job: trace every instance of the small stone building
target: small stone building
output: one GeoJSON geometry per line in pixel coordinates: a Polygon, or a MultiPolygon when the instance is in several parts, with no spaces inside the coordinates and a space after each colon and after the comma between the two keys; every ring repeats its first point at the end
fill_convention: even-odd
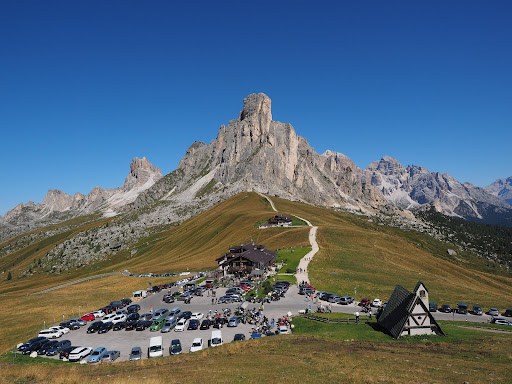
{"type": "Polygon", "coordinates": [[[428,290],[420,280],[415,287],[414,292],[410,292],[401,286],[397,285],[386,306],[378,316],[378,323],[391,334],[393,338],[397,339],[402,336],[425,335],[445,335],[444,333],[428,309],[429,303],[428,290]]]}

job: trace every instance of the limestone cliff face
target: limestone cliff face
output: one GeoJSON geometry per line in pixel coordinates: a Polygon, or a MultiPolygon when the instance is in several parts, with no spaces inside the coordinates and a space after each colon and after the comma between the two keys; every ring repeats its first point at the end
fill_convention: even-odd
{"type": "Polygon", "coordinates": [[[509,177],[505,179],[499,179],[494,182],[488,186],[484,188],[487,192],[493,195],[498,197],[506,202],[507,204],[512,205],[512,177],[509,177]]]}
{"type": "Polygon", "coordinates": [[[444,214],[465,218],[490,222],[490,217],[494,220],[499,217],[497,222],[506,223],[501,218],[508,217],[512,213],[511,208],[506,202],[488,192],[483,188],[476,187],[469,183],[461,183],[450,175],[437,172],[431,172],[423,167],[410,165],[406,168],[395,159],[385,155],[380,161],[373,162],[366,168],[367,178],[373,186],[377,187],[388,201],[401,208],[408,209],[415,209],[431,204],[435,209],[444,214]]]}
{"type": "Polygon", "coordinates": [[[311,148],[306,139],[297,135],[292,125],[272,120],[271,101],[269,97],[261,93],[249,95],[244,101],[243,109],[239,114],[238,118],[220,127],[217,137],[209,145],[198,141],[189,147],[179,164],[178,169],[172,173],[172,183],[167,176],[159,183],[138,198],[136,206],[141,206],[145,202],[152,201],[151,194],[158,199],[163,197],[173,187],[174,194],[191,199],[206,182],[212,185],[210,189],[219,195],[228,196],[241,191],[252,190],[322,205],[335,206],[347,206],[357,208],[382,208],[388,205],[379,190],[365,182],[363,171],[344,155],[329,151],[320,156],[311,148]]]}

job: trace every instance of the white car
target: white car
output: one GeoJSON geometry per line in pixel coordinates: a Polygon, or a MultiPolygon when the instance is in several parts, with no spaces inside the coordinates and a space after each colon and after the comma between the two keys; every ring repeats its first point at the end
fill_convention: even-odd
{"type": "Polygon", "coordinates": [[[126,321],[126,315],[122,314],[121,315],[117,315],[111,320],[113,324],[126,321]]]}
{"type": "Polygon", "coordinates": [[[112,322],[115,317],[120,316],[115,314],[114,314],[110,314],[106,316],[101,320],[104,323],[108,322],[112,322]]]}
{"type": "Polygon", "coordinates": [[[186,329],[187,323],[187,319],[183,318],[179,320],[174,329],[175,332],[182,332],[186,329]]]}
{"type": "Polygon", "coordinates": [[[277,329],[279,329],[279,333],[282,334],[287,334],[291,333],[289,329],[286,325],[282,325],[277,329]]]}
{"type": "Polygon", "coordinates": [[[99,310],[96,311],[92,312],[92,313],[95,317],[96,318],[100,318],[106,315],[105,314],[103,311],[99,310]]]}
{"type": "Polygon", "coordinates": [[[373,308],[374,307],[378,307],[377,308],[382,306],[382,301],[380,299],[376,298],[375,298],[372,303],[373,308]]]}
{"type": "Polygon", "coordinates": [[[78,347],[74,349],[73,349],[69,355],[69,361],[79,361],[84,358],[91,354],[93,348],[89,347],[78,347]]]}
{"type": "Polygon", "coordinates": [[[49,339],[53,339],[61,337],[63,334],[63,332],[59,331],[61,330],[49,328],[51,329],[45,329],[40,331],[38,335],[38,337],[45,337],[49,339]]]}
{"type": "Polygon", "coordinates": [[[191,318],[192,319],[200,320],[204,318],[204,314],[199,312],[195,312],[197,313],[192,313],[191,318]]]}
{"type": "Polygon", "coordinates": [[[194,352],[199,351],[203,349],[203,342],[202,338],[195,338],[192,343],[191,347],[190,348],[190,352],[194,352]]]}
{"type": "Polygon", "coordinates": [[[60,326],[53,326],[48,329],[55,329],[61,332],[63,333],[61,334],[66,334],[70,332],[70,329],[66,327],[60,326]]]}

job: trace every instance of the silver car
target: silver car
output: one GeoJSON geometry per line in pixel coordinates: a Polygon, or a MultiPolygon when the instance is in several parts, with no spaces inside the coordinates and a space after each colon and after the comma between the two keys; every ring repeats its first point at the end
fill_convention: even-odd
{"type": "Polygon", "coordinates": [[[103,356],[107,351],[108,350],[104,347],[99,347],[95,349],[87,359],[87,363],[98,363],[103,356]]]}
{"type": "Polygon", "coordinates": [[[161,329],[161,333],[165,333],[169,332],[173,329],[174,329],[177,323],[177,320],[174,318],[172,318],[168,320],[167,319],[164,325],[161,329]]]}
{"type": "Polygon", "coordinates": [[[118,358],[120,357],[120,351],[108,351],[101,357],[100,362],[110,362],[114,361],[118,358]]]}
{"type": "Polygon", "coordinates": [[[136,347],[132,348],[129,358],[130,361],[141,360],[142,356],[142,352],[140,347],[136,347]]]}

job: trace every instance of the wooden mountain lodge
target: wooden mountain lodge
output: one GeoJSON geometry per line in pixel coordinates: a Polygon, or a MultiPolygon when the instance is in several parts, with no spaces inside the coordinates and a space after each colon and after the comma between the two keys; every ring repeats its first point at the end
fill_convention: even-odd
{"type": "Polygon", "coordinates": [[[274,264],[276,259],[276,253],[266,249],[263,245],[256,245],[252,242],[247,244],[233,247],[230,248],[228,253],[225,254],[216,260],[220,269],[223,273],[224,276],[229,275],[234,275],[238,277],[250,275],[260,275],[274,264]]]}

